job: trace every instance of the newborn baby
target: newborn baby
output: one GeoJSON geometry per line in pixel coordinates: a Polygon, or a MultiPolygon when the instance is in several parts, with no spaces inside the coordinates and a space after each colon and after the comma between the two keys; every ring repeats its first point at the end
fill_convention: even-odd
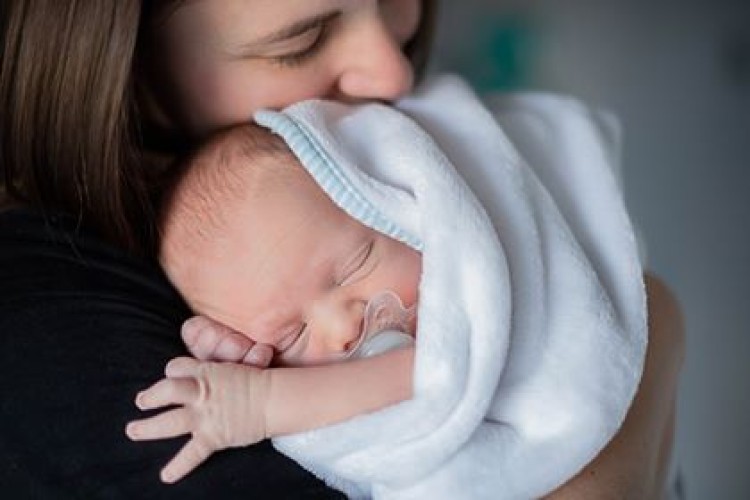
{"type": "Polygon", "coordinates": [[[202,362],[189,358],[174,359],[166,369],[167,377],[139,395],[136,402],[141,409],[180,405],[155,417],[130,424],[126,431],[133,440],[160,439],[192,432],[193,438],[162,471],[163,481],[175,482],[216,451],[226,447],[247,445],[270,437],[309,430],[409,398],[413,348],[330,366],[330,362],[354,359],[368,337],[382,329],[396,329],[413,334],[416,330],[415,304],[417,300],[421,263],[419,252],[358,222],[335,205],[298,162],[281,139],[254,125],[245,125],[220,134],[190,157],[168,199],[161,226],[160,259],[167,275],[195,312],[209,317],[273,350],[272,369],[264,370],[245,365],[202,362]]]}

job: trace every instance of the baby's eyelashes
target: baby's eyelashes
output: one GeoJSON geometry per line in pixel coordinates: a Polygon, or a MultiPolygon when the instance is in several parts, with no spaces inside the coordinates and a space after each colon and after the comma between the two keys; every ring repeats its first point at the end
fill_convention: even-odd
{"type": "Polygon", "coordinates": [[[358,272],[365,264],[368,260],[372,252],[374,241],[370,240],[359,248],[355,253],[340,270],[338,278],[336,280],[338,286],[344,286],[350,283],[356,276],[358,272]]]}

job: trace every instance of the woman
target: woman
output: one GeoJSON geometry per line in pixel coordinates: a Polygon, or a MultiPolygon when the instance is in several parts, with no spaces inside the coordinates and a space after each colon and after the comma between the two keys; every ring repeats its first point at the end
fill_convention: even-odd
{"type": "MultiPolygon", "coordinates": [[[[278,107],[313,96],[347,101],[392,100],[408,93],[423,62],[435,3],[417,0],[161,0],[4,0],[0,9],[2,60],[0,67],[0,163],[3,211],[0,215],[0,360],[3,398],[0,407],[0,485],[20,495],[95,497],[216,495],[222,498],[251,494],[330,498],[337,495],[266,444],[218,456],[180,486],[160,486],[155,472],[182,443],[135,445],[125,440],[124,424],[137,416],[131,402],[134,394],[158,376],[165,361],[184,352],[177,330],[189,313],[153,263],[153,215],[162,181],[169,177],[169,160],[212,131],[247,119],[257,107],[278,107]]],[[[655,497],[660,493],[671,446],[674,398],[683,349],[682,326],[674,298],[659,281],[649,277],[650,345],[643,385],[621,431],[602,453],[575,478],[552,494],[550,498],[655,497]]]]}

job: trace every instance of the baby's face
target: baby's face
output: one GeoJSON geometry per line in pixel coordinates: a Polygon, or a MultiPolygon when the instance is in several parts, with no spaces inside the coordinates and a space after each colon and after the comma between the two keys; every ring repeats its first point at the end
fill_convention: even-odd
{"type": "Polygon", "coordinates": [[[320,364],[339,359],[355,345],[361,333],[365,306],[369,299],[385,289],[394,291],[408,308],[416,302],[422,259],[418,252],[359,223],[333,204],[302,168],[296,165],[298,172],[271,186],[261,195],[239,204],[229,217],[226,238],[206,246],[213,248],[199,256],[200,264],[193,261],[180,265],[167,254],[163,260],[167,273],[195,311],[219,321],[259,342],[271,345],[276,351],[276,363],[284,365],[320,364]]]}

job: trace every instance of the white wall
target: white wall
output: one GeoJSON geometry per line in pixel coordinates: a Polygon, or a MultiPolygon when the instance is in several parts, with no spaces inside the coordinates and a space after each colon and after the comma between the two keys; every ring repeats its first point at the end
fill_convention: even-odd
{"type": "Polygon", "coordinates": [[[615,110],[625,124],[625,182],[629,206],[647,241],[651,268],[671,285],[680,298],[687,321],[688,352],[679,395],[676,453],[683,473],[687,499],[750,499],[750,433],[745,428],[750,422],[750,2],[739,0],[443,0],[436,67],[465,68],[467,50],[474,50],[470,39],[491,16],[520,18],[534,47],[525,54],[528,64],[521,69],[527,86],[563,91],[615,110]]]}

